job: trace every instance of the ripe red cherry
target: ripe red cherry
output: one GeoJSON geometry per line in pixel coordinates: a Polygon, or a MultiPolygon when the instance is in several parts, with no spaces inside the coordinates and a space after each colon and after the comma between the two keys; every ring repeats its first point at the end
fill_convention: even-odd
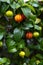
{"type": "Polygon", "coordinates": [[[34,36],[33,35],[31,32],[27,32],[26,34],[26,38],[29,39],[30,39],[34,36]]]}
{"type": "Polygon", "coordinates": [[[25,17],[26,18],[24,14],[21,14],[21,15],[24,21],[25,17]]]}

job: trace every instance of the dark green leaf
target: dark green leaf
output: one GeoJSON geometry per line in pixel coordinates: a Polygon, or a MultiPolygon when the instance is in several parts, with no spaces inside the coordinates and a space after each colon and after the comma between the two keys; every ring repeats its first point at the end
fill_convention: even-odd
{"type": "Polygon", "coordinates": [[[29,49],[27,48],[24,49],[24,50],[26,54],[26,57],[29,57],[30,53],[29,49]]]}
{"type": "Polygon", "coordinates": [[[26,8],[21,8],[22,11],[25,16],[29,19],[35,20],[36,19],[36,15],[34,15],[28,7],[24,7],[26,8]]]}
{"type": "Polygon", "coordinates": [[[41,54],[36,54],[36,57],[40,59],[41,61],[43,59],[43,55],[41,54]]]}
{"type": "Polygon", "coordinates": [[[2,30],[0,30],[0,41],[3,37],[5,32],[2,30]]]}
{"type": "Polygon", "coordinates": [[[27,7],[23,8],[21,8],[22,11],[27,18],[29,18],[29,17],[31,14],[31,10],[27,7]]]}
{"type": "Polygon", "coordinates": [[[19,42],[22,37],[24,32],[22,32],[24,31],[17,28],[15,28],[14,31],[14,39],[17,43],[18,40],[19,42]]]}
{"type": "Polygon", "coordinates": [[[7,42],[7,45],[9,48],[16,45],[15,43],[16,42],[11,39],[7,39],[6,44],[7,42]]]}
{"type": "Polygon", "coordinates": [[[22,40],[18,43],[18,48],[23,49],[25,46],[25,42],[26,41],[22,40]]]}

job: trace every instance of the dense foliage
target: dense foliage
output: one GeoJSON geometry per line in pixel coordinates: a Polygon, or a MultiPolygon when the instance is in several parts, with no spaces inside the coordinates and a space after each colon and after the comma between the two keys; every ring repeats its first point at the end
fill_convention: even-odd
{"type": "Polygon", "coordinates": [[[33,1],[35,0],[30,1],[32,0],[26,2],[26,3],[22,0],[0,0],[0,65],[43,65],[43,2],[33,1]]]}

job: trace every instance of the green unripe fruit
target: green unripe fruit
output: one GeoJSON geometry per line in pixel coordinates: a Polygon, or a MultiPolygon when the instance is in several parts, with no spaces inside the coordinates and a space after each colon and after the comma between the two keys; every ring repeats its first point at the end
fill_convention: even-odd
{"type": "Polygon", "coordinates": [[[4,46],[3,45],[2,41],[0,41],[0,47],[4,46]]]}
{"type": "Polygon", "coordinates": [[[24,50],[23,52],[22,50],[19,54],[20,57],[24,58],[25,54],[24,50]]]}
{"type": "Polygon", "coordinates": [[[13,12],[9,10],[8,11],[7,10],[5,14],[7,14],[5,15],[9,17],[13,16],[13,12]]]}
{"type": "Polygon", "coordinates": [[[43,7],[39,10],[42,12],[43,12],[43,7]]]}
{"type": "Polygon", "coordinates": [[[34,32],[33,35],[35,37],[39,37],[39,32],[34,32]]]}
{"type": "Polygon", "coordinates": [[[40,61],[38,60],[37,59],[36,64],[39,65],[40,61]]]}

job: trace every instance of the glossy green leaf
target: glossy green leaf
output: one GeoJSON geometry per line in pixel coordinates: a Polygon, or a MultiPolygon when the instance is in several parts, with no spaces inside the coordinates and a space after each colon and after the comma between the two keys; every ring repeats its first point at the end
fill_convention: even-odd
{"type": "Polygon", "coordinates": [[[36,15],[34,15],[28,7],[24,7],[26,8],[21,8],[22,11],[25,16],[29,19],[35,20],[36,19],[36,15]]]}
{"type": "Polygon", "coordinates": [[[22,40],[18,43],[16,44],[18,44],[18,48],[21,49],[23,49],[25,46],[25,42],[26,41],[22,40]]]}
{"type": "Polygon", "coordinates": [[[9,49],[9,52],[13,53],[17,52],[17,49],[15,48],[11,48],[13,49],[9,49]]]}
{"type": "Polygon", "coordinates": [[[43,55],[41,54],[36,54],[36,57],[40,59],[41,60],[43,60],[43,55]]]}
{"type": "Polygon", "coordinates": [[[14,41],[11,39],[7,39],[7,41],[6,42],[8,47],[16,46],[15,45],[15,41],[14,41]]]}
{"type": "Polygon", "coordinates": [[[14,31],[14,39],[17,43],[18,40],[19,42],[22,37],[24,32],[21,30],[17,28],[15,28],[14,31]]]}
{"type": "Polygon", "coordinates": [[[18,3],[14,2],[9,6],[12,6],[10,7],[14,9],[14,10],[19,8],[20,6],[18,3]]]}
{"type": "Polygon", "coordinates": [[[23,8],[21,8],[22,11],[24,15],[25,15],[28,19],[31,14],[31,10],[27,7],[23,8]]]}
{"type": "Polygon", "coordinates": [[[25,4],[22,5],[25,6],[26,8],[26,6],[32,11],[35,13],[35,11],[34,7],[30,5],[25,3],[25,4]]]}
{"type": "Polygon", "coordinates": [[[39,7],[38,3],[34,2],[32,2],[31,5],[35,7],[39,7]]]}
{"type": "Polygon", "coordinates": [[[29,57],[30,53],[29,49],[27,48],[23,49],[25,50],[26,56],[27,57],[29,57]]]}
{"type": "Polygon", "coordinates": [[[1,2],[5,2],[10,3],[10,0],[0,0],[1,2]]]}
{"type": "Polygon", "coordinates": [[[1,30],[0,31],[0,39],[1,41],[3,37],[5,32],[1,30]]]}
{"type": "Polygon", "coordinates": [[[34,25],[34,27],[35,29],[40,31],[40,26],[38,25],[34,25]]]}
{"type": "Polygon", "coordinates": [[[8,61],[11,61],[7,58],[0,58],[0,65],[1,65],[8,62],[9,64],[8,65],[11,63],[8,61]]]}

